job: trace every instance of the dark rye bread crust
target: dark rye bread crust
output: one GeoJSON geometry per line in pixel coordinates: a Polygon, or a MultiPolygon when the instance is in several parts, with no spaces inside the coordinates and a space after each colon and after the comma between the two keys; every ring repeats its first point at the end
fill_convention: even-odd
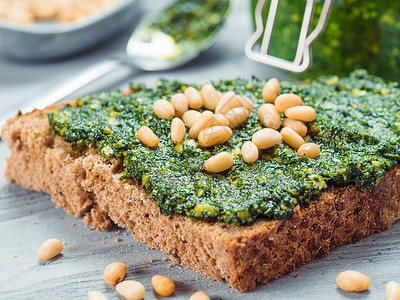
{"type": "Polygon", "coordinates": [[[375,232],[382,231],[390,227],[392,223],[400,218],[400,168],[396,167],[387,173],[377,186],[371,192],[363,193],[353,186],[339,187],[330,187],[315,201],[305,208],[297,208],[290,219],[279,221],[259,220],[248,226],[240,226],[217,223],[207,223],[185,218],[179,215],[168,216],[162,215],[156,203],[148,195],[142,186],[130,180],[119,181],[123,168],[119,161],[101,156],[93,148],[78,156],[67,142],[51,134],[46,113],[55,107],[42,111],[37,111],[10,119],[2,129],[2,135],[11,151],[5,174],[7,180],[25,187],[50,194],[57,207],[63,207],[66,212],[77,217],[84,216],[83,220],[97,229],[105,229],[113,223],[134,232],[134,237],[139,241],[170,254],[174,261],[194,269],[214,280],[226,280],[230,286],[241,292],[245,292],[255,288],[257,282],[265,283],[288,272],[319,255],[327,255],[333,247],[349,242],[356,241],[375,232]]]}

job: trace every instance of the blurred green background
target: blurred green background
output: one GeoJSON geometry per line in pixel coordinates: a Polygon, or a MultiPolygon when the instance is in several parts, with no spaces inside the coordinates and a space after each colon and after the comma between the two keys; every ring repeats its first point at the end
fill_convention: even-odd
{"type": "MultiPolygon", "coordinates": [[[[323,74],[345,75],[357,68],[366,68],[369,73],[381,76],[387,79],[396,81],[400,79],[400,1],[388,0],[336,0],[333,6],[326,29],[322,34],[312,45],[313,63],[309,70],[304,73],[294,75],[302,78],[323,74]]],[[[280,0],[275,26],[269,50],[269,54],[288,60],[293,60],[295,55],[300,32],[301,25],[306,4],[306,0],[280,0]]],[[[318,0],[312,24],[311,31],[318,21],[324,0],[318,0]]],[[[251,14],[253,14],[257,0],[252,0],[251,14]]],[[[268,15],[269,1],[267,1],[264,17],[268,15]]]]}

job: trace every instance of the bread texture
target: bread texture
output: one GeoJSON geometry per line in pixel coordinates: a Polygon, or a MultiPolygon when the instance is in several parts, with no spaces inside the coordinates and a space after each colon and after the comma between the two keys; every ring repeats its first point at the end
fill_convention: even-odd
{"type": "Polygon", "coordinates": [[[248,226],[219,223],[207,223],[195,220],[179,215],[162,215],[158,206],[142,186],[130,180],[120,180],[123,170],[122,161],[102,156],[94,148],[90,148],[84,153],[79,153],[59,137],[52,134],[46,113],[55,110],[55,106],[41,111],[37,110],[25,115],[19,115],[8,121],[2,128],[2,137],[7,143],[12,153],[7,160],[5,176],[8,181],[36,191],[42,191],[50,194],[57,207],[63,207],[67,213],[79,217],[83,217],[83,221],[97,229],[104,230],[114,223],[133,232],[136,240],[169,254],[174,261],[194,269],[214,280],[226,280],[230,286],[241,292],[249,291],[255,288],[257,282],[263,283],[292,271],[297,267],[319,255],[327,255],[331,249],[344,243],[356,241],[375,232],[382,231],[390,227],[392,223],[400,218],[400,170],[398,166],[387,172],[377,186],[371,192],[361,192],[354,186],[330,187],[306,208],[296,207],[292,217],[285,220],[272,220],[260,219],[248,226]]]}

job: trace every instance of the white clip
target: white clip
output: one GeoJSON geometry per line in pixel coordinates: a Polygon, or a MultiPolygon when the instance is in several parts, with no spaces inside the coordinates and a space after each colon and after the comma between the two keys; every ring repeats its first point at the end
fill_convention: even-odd
{"type": "Polygon", "coordinates": [[[267,0],[258,0],[255,11],[256,31],[247,42],[245,46],[245,53],[250,59],[276,67],[298,73],[306,70],[311,65],[312,57],[311,44],[323,31],[325,29],[334,0],[325,0],[317,25],[313,31],[307,36],[314,12],[314,10],[317,0],[307,0],[295,58],[293,61],[285,60],[268,54],[269,47],[273,29],[275,24],[275,18],[278,10],[279,0],[270,0],[271,3],[264,31],[263,12],[267,0]],[[253,50],[255,46],[263,35],[261,46],[257,52],[253,50]]]}

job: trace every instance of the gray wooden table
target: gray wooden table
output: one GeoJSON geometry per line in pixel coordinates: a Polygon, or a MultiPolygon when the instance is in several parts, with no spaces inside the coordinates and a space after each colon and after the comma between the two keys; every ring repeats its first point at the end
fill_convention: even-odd
{"type": "MultiPolygon", "coordinates": [[[[225,283],[208,280],[198,273],[181,266],[171,266],[167,255],[156,250],[149,250],[145,245],[135,242],[130,233],[118,228],[103,232],[87,230],[80,220],[68,215],[61,209],[55,209],[48,195],[23,189],[0,178],[0,299],[86,299],[88,291],[97,290],[104,293],[111,299],[119,299],[113,287],[105,285],[102,274],[105,266],[113,261],[126,261],[128,265],[127,279],[140,280],[146,287],[145,299],[159,299],[151,287],[151,277],[156,274],[164,274],[177,283],[173,299],[188,299],[193,290],[203,290],[214,299],[384,299],[385,284],[392,279],[400,283],[400,222],[385,232],[373,235],[357,243],[345,245],[333,250],[329,256],[315,259],[291,273],[265,285],[260,284],[254,291],[244,294],[237,293],[225,283]],[[347,269],[359,270],[371,277],[372,286],[367,292],[353,294],[340,291],[335,284],[336,274],[347,269]],[[55,237],[66,243],[62,256],[48,262],[40,261],[36,253],[43,240],[55,237]]],[[[234,19],[229,23],[226,33],[214,47],[190,64],[179,69],[163,72],[130,74],[130,70],[122,69],[77,92],[73,96],[95,91],[127,87],[128,81],[143,82],[152,85],[159,77],[202,83],[223,78],[258,76],[264,78],[275,76],[281,79],[288,76],[278,71],[252,62],[243,55],[243,46],[251,32],[247,1],[243,1],[234,19]]],[[[12,62],[0,56],[0,110],[5,110],[10,104],[22,101],[71,76],[83,68],[103,58],[123,55],[123,51],[128,32],[122,32],[120,36],[100,48],[69,59],[43,63],[12,62]]],[[[8,151],[4,142],[0,142],[0,173],[4,172],[8,151]]],[[[143,11],[151,10],[151,4],[143,1],[143,11]]]]}

